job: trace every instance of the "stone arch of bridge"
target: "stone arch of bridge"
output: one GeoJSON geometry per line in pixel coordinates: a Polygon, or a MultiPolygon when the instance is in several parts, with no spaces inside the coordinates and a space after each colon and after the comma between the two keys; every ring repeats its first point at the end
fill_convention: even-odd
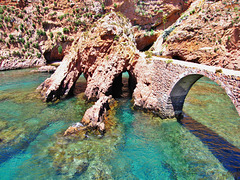
{"type": "MultiPolygon", "coordinates": [[[[185,99],[192,86],[202,77],[205,75],[199,74],[189,74],[182,77],[174,84],[170,94],[171,103],[173,107],[174,113],[177,118],[181,117],[182,113],[182,111],[185,99]]],[[[224,88],[221,83],[222,82],[217,81],[214,79],[210,77],[208,77],[210,79],[215,82],[222,87],[225,91],[225,92],[228,92],[228,89],[224,88]]],[[[206,77],[208,76],[204,76],[206,77]]],[[[227,94],[229,93],[225,93],[227,94]]]]}

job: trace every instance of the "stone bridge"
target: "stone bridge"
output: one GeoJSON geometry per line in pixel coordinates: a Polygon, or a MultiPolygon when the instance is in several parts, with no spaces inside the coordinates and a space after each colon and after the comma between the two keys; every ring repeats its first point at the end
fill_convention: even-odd
{"type": "Polygon", "coordinates": [[[152,59],[153,61],[152,66],[153,72],[151,73],[152,83],[152,92],[157,99],[158,103],[154,105],[158,107],[154,108],[161,117],[165,118],[174,116],[177,117],[181,115],[184,102],[186,96],[194,83],[199,79],[204,76],[208,77],[222,87],[231,100],[240,115],[240,72],[222,68],[210,66],[203,65],[187,62],[176,60],[171,60],[157,57],[153,57],[152,59]]]}

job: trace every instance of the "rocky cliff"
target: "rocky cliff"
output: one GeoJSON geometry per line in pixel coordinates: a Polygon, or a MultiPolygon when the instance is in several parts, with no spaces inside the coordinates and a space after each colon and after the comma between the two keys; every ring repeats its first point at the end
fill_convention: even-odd
{"type": "Polygon", "coordinates": [[[180,23],[174,24],[169,33],[163,37],[158,38],[159,44],[156,43],[153,49],[159,52],[163,55],[173,57],[171,58],[214,66],[224,67],[229,69],[240,70],[240,26],[239,11],[240,7],[238,1],[205,1],[200,4],[195,6],[191,10],[184,14],[179,19],[180,23]]]}

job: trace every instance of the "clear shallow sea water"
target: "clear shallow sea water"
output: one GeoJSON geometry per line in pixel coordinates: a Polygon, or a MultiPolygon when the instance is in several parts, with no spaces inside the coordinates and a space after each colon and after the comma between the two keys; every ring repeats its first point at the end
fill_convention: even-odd
{"type": "MultiPolygon", "coordinates": [[[[131,100],[126,98],[118,99],[118,105],[111,114],[111,127],[102,139],[91,134],[87,139],[81,140],[74,138],[65,138],[62,133],[73,123],[80,121],[86,109],[92,105],[85,102],[83,95],[85,85],[83,76],[78,80],[76,96],[53,103],[43,103],[35,91],[36,87],[47,78],[49,74],[32,73],[28,70],[0,71],[0,179],[70,179],[174,179],[234,179],[232,175],[213,154],[201,139],[193,134],[190,130],[175,119],[163,120],[151,114],[133,110],[131,100]]],[[[240,118],[230,100],[221,88],[207,79],[203,78],[194,85],[186,99],[184,111],[195,120],[213,131],[238,148],[240,148],[240,118]]]]}

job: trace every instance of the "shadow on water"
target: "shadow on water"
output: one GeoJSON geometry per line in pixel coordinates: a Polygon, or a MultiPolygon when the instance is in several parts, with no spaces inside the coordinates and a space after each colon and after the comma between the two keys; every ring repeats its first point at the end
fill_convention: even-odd
{"type": "Polygon", "coordinates": [[[200,123],[188,116],[188,115],[184,114],[182,119],[178,118],[178,122],[188,129],[191,133],[198,137],[209,149],[212,153],[223,165],[229,172],[231,172],[236,180],[240,180],[240,149],[233,145],[213,131],[204,125],[200,123]]]}

